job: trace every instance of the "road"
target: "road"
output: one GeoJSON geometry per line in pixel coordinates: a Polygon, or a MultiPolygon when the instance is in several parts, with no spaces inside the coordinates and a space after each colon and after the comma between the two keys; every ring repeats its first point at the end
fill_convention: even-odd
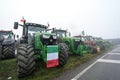
{"type": "Polygon", "coordinates": [[[73,70],[66,72],[58,78],[54,79],[55,80],[120,80],[120,46],[117,47],[111,51],[107,53],[106,53],[98,58],[91,61],[80,66],[73,70]]]}

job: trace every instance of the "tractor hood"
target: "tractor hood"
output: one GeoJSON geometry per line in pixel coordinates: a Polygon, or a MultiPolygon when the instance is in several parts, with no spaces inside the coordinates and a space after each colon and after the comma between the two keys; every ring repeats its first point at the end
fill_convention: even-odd
{"type": "Polygon", "coordinates": [[[35,49],[37,50],[42,49],[44,45],[56,45],[57,44],[56,39],[57,38],[55,34],[49,33],[41,33],[39,32],[35,34],[35,49]]]}
{"type": "Polygon", "coordinates": [[[16,41],[14,39],[8,38],[6,39],[4,39],[2,43],[2,45],[9,45],[14,43],[16,41]]]}

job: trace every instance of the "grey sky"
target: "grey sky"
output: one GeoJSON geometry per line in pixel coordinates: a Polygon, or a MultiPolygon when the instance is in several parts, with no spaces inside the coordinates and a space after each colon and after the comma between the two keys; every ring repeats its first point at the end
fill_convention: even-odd
{"type": "MultiPolygon", "coordinates": [[[[120,19],[120,0],[1,0],[0,3],[0,29],[5,29],[5,30],[9,29],[13,29],[13,25],[14,21],[20,21],[21,17],[24,16],[28,23],[29,22],[35,22],[47,25],[48,20],[51,28],[54,27],[65,29],[69,29],[67,30],[71,31],[72,35],[76,35],[80,34],[83,29],[87,35],[91,35],[106,38],[120,38],[120,19]]],[[[15,33],[18,34],[21,32],[21,29],[17,30],[14,30],[15,33]]]]}

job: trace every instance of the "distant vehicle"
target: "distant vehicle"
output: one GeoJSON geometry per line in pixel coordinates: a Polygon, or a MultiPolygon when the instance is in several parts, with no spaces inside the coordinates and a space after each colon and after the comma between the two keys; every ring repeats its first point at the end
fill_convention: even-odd
{"type": "Polygon", "coordinates": [[[105,50],[106,47],[109,47],[107,45],[111,44],[107,42],[109,41],[104,40],[100,37],[94,37],[95,45],[100,46],[100,50],[105,50]]]}
{"type": "Polygon", "coordinates": [[[15,56],[15,37],[12,31],[10,31],[0,30],[0,59],[14,58],[15,56]]]}
{"type": "Polygon", "coordinates": [[[80,37],[82,40],[84,44],[84,45],[88,45],[90,47],[91,51],[91,53],[95,53],[100,51],[100,48],[97,44],[96,46],[96,42],[92,36],[77,36],[75,37],[80,37]]]}

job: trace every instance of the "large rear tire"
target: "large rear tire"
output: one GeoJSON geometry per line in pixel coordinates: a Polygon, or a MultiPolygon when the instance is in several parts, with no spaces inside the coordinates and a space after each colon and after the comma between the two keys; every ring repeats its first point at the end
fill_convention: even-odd
{"type": "Polygon", "coordinates": [[[18,77],[21,78],[29,75],[34,71],[35,67],[35,61],[34,54],[34,50],[32,46],[27,44],[23,44],[18,47],[17,61],[17,65],[18,77]]]}
{"type": "Polygon", "coordinates": [[[68,53],[64,43],[60,43],[59,46],[60,47],[59,54],[59,67],[60,67],[64,66],[67,62],[68,58],[68,53]]]}
{"type": "Polygon", "coordinates": [[[13,58],[15,58],[15,45],[13,44],[11,45],[7,45],[3,46],[2,54],[4,59],[13,58]]]}

